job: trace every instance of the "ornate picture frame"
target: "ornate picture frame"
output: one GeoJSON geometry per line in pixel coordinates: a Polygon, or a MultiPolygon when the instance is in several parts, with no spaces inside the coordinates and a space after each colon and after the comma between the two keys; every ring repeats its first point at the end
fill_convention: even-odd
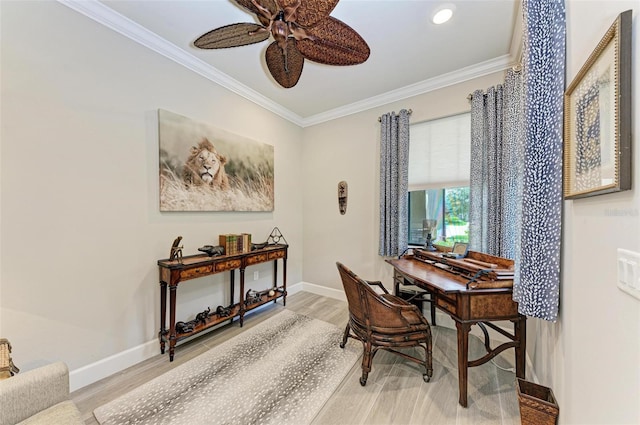
{"type": "Polygon", "coordinates": [[[631,143],[631,65],[632,11],[628,10],[620,14],[596,47],[565,92],[564,99],[564,199],[571,199],[587,197],[631,189],[631,170],[632,166],[631,143]]]}

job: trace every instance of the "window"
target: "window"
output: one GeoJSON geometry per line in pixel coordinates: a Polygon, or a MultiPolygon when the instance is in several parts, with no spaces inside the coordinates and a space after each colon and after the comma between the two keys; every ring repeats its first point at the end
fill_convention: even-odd
{"type": "Polygon", "coordinates": [[[428,230],[426,220],[437,220],[436,234],[431,237],[439,244],[451,245],[455,242],[468,242],[469,222],[470,119],[470,113],[457,115],[410,125],[409,178],[409,215],[408,220],[409,226],[408,237],[410,245],[424,245],[428,230]]]}

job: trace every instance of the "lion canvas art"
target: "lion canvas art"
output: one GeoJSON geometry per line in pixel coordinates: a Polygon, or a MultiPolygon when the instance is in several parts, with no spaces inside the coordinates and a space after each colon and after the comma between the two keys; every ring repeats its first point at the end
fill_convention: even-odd
{"type": "Polygon", "coordinates": [[[274,206],[274,151],[273,146],[238,136],[211,126],[159,108],[158,113],[160,156],[159,172],[160,211],[272,211],[274,206]]]}

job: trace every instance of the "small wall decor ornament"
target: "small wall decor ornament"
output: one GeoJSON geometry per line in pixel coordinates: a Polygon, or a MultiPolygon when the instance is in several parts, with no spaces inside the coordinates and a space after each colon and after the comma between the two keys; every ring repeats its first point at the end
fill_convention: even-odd
{"type": "Polygon", "coordinates": [[[346,181],[342,181],[338,183],[338,198],[339,210],[341,215],[346,215],[347,205],[348,189],[348,185],[346,181]]]}

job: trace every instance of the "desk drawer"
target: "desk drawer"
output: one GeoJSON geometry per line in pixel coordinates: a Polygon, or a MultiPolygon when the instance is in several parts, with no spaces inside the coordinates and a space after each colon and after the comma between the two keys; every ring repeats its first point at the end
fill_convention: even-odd
{"type": "Polygon", "coordinates": [[[207,275],[212,273],[212,265],[208,265],[184,270],[180,272],[180,276],[181,280],[185,280],[195,278],[201,276],[207,275]]]}
{"type": "Polygon", "coordinates": [[[229,270],[236,269],[241,267],[241,259],[230,259],[232,260],[223,261],[215,264],[215,271],[217,272],[229,270]]]}
{"type": "Polygon", "coordinates": [[[518,318],[517,303],[513,301],[511,292],[507,294],[488,295],[471,297],[470,302],[471,318],[498,319],[509,317],[518,318]]]}
{"type": "Polygon", "coordinates": [[[456,310],[457,310],[455,301],[443,298],[439,296],[437,298],[437,305],[446,311],[453,314],[456,314],[456,310]]]}
{"type": "Polygon", "coordinates": [[[246,258],[246,263],[247,265],[251,265],[260,263],[268,261],[268,255],[265,253],[261,253],[263,254],[258,254],[250,256],[246,258]]]}

